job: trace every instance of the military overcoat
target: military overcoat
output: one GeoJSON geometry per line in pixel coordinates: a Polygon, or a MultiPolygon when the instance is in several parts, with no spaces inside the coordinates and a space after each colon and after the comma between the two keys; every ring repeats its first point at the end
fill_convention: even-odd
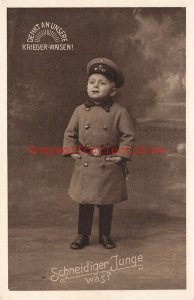
{"type": "Polygon", "coordinates": [[[101,205],[118,203],[127,199],[125,164],[118,164],[106,160],[107,156],[119,155],[123,157],[127,160],[130,160],[134,137],[134,131],[132,122],[130,116],[125,108],[114,102],[111,100],[103,106],[93,105],[88,101],[76,108],[65,131],[63,144],[64,156],[68,156],[76,150],[80,153],[81,159],[77,159],[74,164],[74,168],[68,193],[72,199],[79,203],[87,203],[101,205]],[[85,147],[100,147],[107,150],[106,154],[98,157],[79,151],[79,143],[85,147]],[[117,153],[112,152],[112,148],[117,148],[117,153]]]}

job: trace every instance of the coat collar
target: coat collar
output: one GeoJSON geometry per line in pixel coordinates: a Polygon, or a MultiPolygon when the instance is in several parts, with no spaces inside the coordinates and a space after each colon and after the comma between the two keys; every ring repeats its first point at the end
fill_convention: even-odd
{"type": "Polygon", "coordinates": [[[114,102],[112,98],[110,97],[108,98],[107,99],[107,100],[102,102],[102,103],[98,105],[93,102],[90,98],[87,99],[84,104],[87,107],[85,108],[90,108],[95,106],[99,106],[106,111],[109,112],[111,107],[112,106],[114,102]]]}

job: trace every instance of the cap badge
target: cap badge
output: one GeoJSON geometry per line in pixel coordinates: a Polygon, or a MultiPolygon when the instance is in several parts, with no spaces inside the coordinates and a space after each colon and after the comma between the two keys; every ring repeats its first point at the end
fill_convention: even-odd
{"type": "Polygon", "coordinates": [[[99,65],[93,69],[96,71],[106,72],[106,71],[105,67],[104,69],[102,65],[99,65]]]}

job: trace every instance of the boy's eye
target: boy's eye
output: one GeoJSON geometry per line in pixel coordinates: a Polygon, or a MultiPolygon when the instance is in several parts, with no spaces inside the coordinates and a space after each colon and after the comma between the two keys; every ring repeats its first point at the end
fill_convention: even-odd
{"type": "Polygon", "coordinates": [[[102,85],[106,85],[106,83],[105,82],[101,82],[102,85]]]}

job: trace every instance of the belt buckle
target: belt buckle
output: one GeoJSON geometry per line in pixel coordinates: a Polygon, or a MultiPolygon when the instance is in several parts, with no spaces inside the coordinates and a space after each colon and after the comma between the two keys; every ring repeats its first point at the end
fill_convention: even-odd
{"type": "Polygon", "coordinates": [[[101,149],[94,147],[92,147],[91,152],[90,150],[91,155],[96,156],[101,156],[101,149]]]}

